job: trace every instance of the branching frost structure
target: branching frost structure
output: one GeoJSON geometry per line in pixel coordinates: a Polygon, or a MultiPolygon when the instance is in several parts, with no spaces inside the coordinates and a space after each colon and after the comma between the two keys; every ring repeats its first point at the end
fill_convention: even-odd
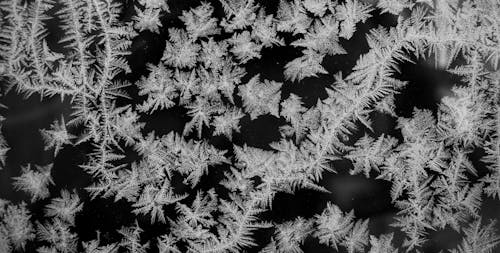
{"type": "MultiPolygon", "coordinates": [[[[430,231],[451,228],[463,236],[462,242],[449,252],[493,252],[500,239],[495,233],[494,222],[481,219],[481,203],[484,198],[500,199],[500,77],[498,67],[500,59],[500,3],[495,0],[402,1],[381,0],[371,4],[358,0],[335,1],[321,0],[280,0],[276,14],[270,13],[255,0],[204,2],[177,13],[180,26],[170,27],[162,18],[173,13],[166,0],[140,0],[133,5],[133,18],[124,18],[119,0],[36,0],[30,1],[10,0],[1,2],[0,45],[0,76],[8,85],[7,89],[27,96],[58,97],[71,102],[72,112],[69,118],[60,117],[40,132],[47,149],[57,156],[65,147],[89,144],[92,148],[81,168],[93,177],[93,183],[85,189],[92,198],[109,198],[129,202],[134,215],[168,227],[162,235],[145,242],[139,221],[116,230],[121,240],[103,243],[99,235],[94,240],[81,242],[75,229],[75,218],[84,208],[79,193],[63,190],[45,206],[45,221],[35,221],[24,203],[18,204],[0,200],[0,252],[23,250],[29,242],[38,241],[37,252],[146,252],[156,248],[161,252],[238,252],[258,248],[263,252],[303,252],[302,244],[312,237],[325,246],[350,252],[407,252],[421,250],[430,231]],[[261,218],[272,208],[276,194],[283,192],[291,194],[306,189],[329,193],[320,181],[325,174],[340,171],[333,165],[336,160],[352,161],[353,166],[349,172],[391,182],[391,202],[399,210],[392,224],[405,237],[401,245],[393,245],[394,234],[370,235],[369,219],[356,218],[355,212],[330,203],[318,215],[277,222],[261,218]],[[410,84],[399,79],[401,63],[414,63],[419,58],[462,79],[439,102],[436,112],[416,107],[411,116],[403,117],[395,109],[395,96],[410,84]],[[280,140],[269,144],[268,149],[236,144],[224,151],[208,140],[215,135],[230,140],[239,132],[244,121],[254,121],[265,117],[281,119],[280,140]],[[147,73],[136,82],[128,82],[123,76],[131,71],[127,61],[133,39],[145,31],[165,35],[166,44],[158,63],[148,63],[147,73]],[[329,73],[324,64],[326,58],[352,54],[346,48],[362,23],[368,22],[375,12],[389,15],[398,21],[391,27],[374,27],[364,34],[368,46],[348,72],[329,73]],[[281,47],[295,48],[300,54],[282,66],[283,80],[272,80],[259,74],[248,74],[246,67],[262,58],[264,51],[281,47]],[[147,132],[145,116],[172,109],[186,110],[184,131],[167,133],[147,132]],[[307,107],[299,94],[283,92],[289,85],[330,75],[334,81],[326,87],[326,97],[307,107]],[[374,135],[372,122],[376,113],[383,113],[396,119],[399,136],[374,135]],[[488,171],[480,174],[471,160],[472,151],[482,147],[488,171]],[[57,43],[49,43],[47,22],[55,19],[63,33],[57,43]],[[258,245],[254,232],[272,229],[267,245],[258,245]],[[204,191],[206,178],[213,174],[220,180],[204,191]],[[352,134],[366,128],[366,134],[359,138],[352,134]],[[175,215],[166,216],[168,210],[175,210],[175,215]],[[135,89],[138,94],[126,94],[135,89]]],[[[26,193],[33,202],[48,198],[52,184],[51,165],[38,166],[24,165],[21,174],[13,179],[15,188],[26,193]]],[[[9,144],[0,136],[0,164],[5,167],[9,144]]]]}

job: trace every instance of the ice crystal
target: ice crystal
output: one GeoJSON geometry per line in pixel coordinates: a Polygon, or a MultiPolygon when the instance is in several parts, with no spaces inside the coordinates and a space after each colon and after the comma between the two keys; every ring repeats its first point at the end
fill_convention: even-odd
{"type": "Polygon", "coordinates": [[[30,214],[31,206],[0,200],[0,252],[31,250],[42,252],[233,252],[303,252],[311,241],[339,251],[382,253],[424,251],[433,231],[452,229],[463,237],[449,252],[494,252],[500,241],[495,230],[495,221],[484,222],[483,200],[500,201],[500,77],[498,67],[500,60],[500,3],[494,0],[404,1],[384,0],[374,1],[281,0],[274,5],[252,0],[227,0],[178,3],[164,0],[117,1],[113,0],[56,1],[52,0],[10,0],[0,3],[0,76],[8,91],[26,96],[39,95],[44,101],[55,96],[71,106],[70,114],[51,119],[54,123],[39,130],[46,149],[54,152],[54,168],[64,170],[58,160],[65,151],[87,155],[78,165],[93,181],[83,189],[61,189],[53,183],[52,164],[17,166],[11,156],[11,114],[0,118],[6,138],[0,136],[0,162],[3,168],[21,170],[13,180],[13,188],[26,194],[36,204],[45,204],[45,218],[30,214]],[[373,230],[373,220],[358,214],[358,210],[347,210],[333,199],[315,213],[278,220],[271,213],[278,202],[277,197],[311,190],[328,195],[333,188],[326,186],[323,177],[333,173],[391,184],[388,197],[395,212],[391,224],[393,230],[380,233],[373,230]],[[413,114],[402,111],[399,94],[411,91],[417,84],[405,79],[405,65],[426,64],[453,77],[452,88],[436,97],[433,106],[409,104],[413,114]],[[95,197],[123,203],[135,223],[126,222],[104,236],[82,241],[79,218],[95,197]],[[137,35],[163,40],[156,56],[145,60],[145,67],[131,57],[144,42],[137,35]],[[264,122],[266,134],[276,133],[266,145],[254,144],[252,124],[264,122]],[[378,120],[384,117],[395,121],[383,131],[377,126],[378,120]],[[320,87],[317,92],[302,92],[311,87],[320,87]],[[46,200],[53,192],[60,192],[60,196],[46,200]],[[161,124],[153,124],[157,118],[164,120],[161,124]],[[347,169],[337,164],[353,165],[347,169]],[[268,120],[279,125],[268,126],[268,120]]]}

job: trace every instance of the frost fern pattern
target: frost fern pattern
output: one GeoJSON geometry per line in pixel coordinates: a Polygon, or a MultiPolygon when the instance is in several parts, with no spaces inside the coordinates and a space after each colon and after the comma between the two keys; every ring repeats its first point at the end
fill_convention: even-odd
{"type": "MultiPolygon", "coordinates": [[[[2,96],[20,95],[22,100],[38,95],[43,102],[55,99],[69,106],[70,113],[52,118],[52,123],[36,130],[45,147],[40,150],[51,156],[51,162],[13,164],[9,155],[16,152],[6,137],[0,136],[0,170],[15,170],[11,188],[25,195],[25,200],[0,199],[0,252],[87,252],[160,252],[164,253],[197,252],[311,252],[310,245],[348,253],[425,252],[433,232],[449,230],[461,236],[455,245],[443,250],[458,253],[498,252],[500,240],[495,220],[484,218],[484,202],[500,202],[500,2],[496,0],[381,0],[377,1],[283,0],[275,1],[241,0],[196,1],[156,0],[123,1],[107,0],[8,0],[0,2],[0,75],[2,96]],[[373,220],[330,200],[319,203],[321,209],[312,214],[281,219],[272,215],[281,195],[297,196],[306,191],[325,197],[333,193],[323,178],[337,174],[390,184],[390,205],[396,211],[387,232],[375,231],[373,220]],[[414,106],[407,115],[398,108],[405,93],[417,84],[405,80],[403,66],[423,64],[454,77],[453,87],[445,92],[432,107],[414,106]],[[132,221],[122,223],[111,232],[96,232],[92,238],[82,232],[80,218],[88,215],[86,206],[101,200],[123,204],[132,221]],[[84,188],[75,189],[58,185],[56,178],[57,159],[66,149],[85,154],[85,161],[77,166],[93,181],[84,188]],[[259,122],[276,122],[276,139],[264,144],[243,137],[251,125],[259,122]],[[157,58],[147,60],[140,69],[133,60],[142,47],[148,48],[146,37],[164,40],[157,58]],[[153,124],[154,117],[182,113],[180,128],[169,115],[161,124],[153,124]],[[376,125],[382,117],[394,122],[392,129],[381,132],[376,125]],[[263,67],[270,54],[276,63],[272,72],[263,67]],[[327,80],[318,97],[312,91],[327,80]]],[[[0,106],[2,112],[10,110],[6,99],[0,106]]],[[[0,117],[0,127],[9,122],[9,117],[0,117]]]]}

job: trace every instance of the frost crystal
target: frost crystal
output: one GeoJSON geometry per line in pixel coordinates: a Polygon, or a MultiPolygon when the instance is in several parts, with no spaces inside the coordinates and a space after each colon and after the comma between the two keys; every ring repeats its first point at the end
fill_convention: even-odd
{"type": "Polygon", "coordinates": [[[27,193],[31,196],[31,201],[35,201],[41,199],[47,198],[49,195],[49,185],[53,183],[51,175],[51,170],[53,165],[51,164],[45,166],[41,166],[35,165],[35,170],[32,169],[30,163],[29,165],[22,167],[22,174],[18,177],[14,177],[14,186],[18,189],[23,191],[27,193]]]}
{"type": "Polygon", "coordinates": [[[74,253],[159,252],[163,253],[294,252],[319,251],[311,245],[349,253],[421,252],[432,249],[456,253],[489,253],[497,251],[500,243],[495,220],[487,220],[500,198],[500,2],[496,0],[398,0],[363,1],[293,0],[267,1],[244,0],[194,1],[150,0],[127,1],[109,0],[8,0],[0,2],[0,114],[0,129],[0,162],[3,175],[18,175],[2,188],[10,199],[9,186],[31,200],[31,205],[0,199],[0,252],[74,253]],[[386,192],[368,195],[356,187],[345,201],[333,194],[343,185],[330,185],[342,177],[369,182],[358,187],[389,186],[386,192]],[[18,102],[32,105],[31,95],[41,96],[41,106],[55,106],[34,117],[17,117],[18,102]],[[32,138],[33,148],[39,148],[44,166],[33,165],[39,156],[26,158],[20,138],[32,138]],[[373,201],[387,197],[382,210],[388,210],[390,229],[376,227],[381,222],[373,201]],[[441,248],[436,238],[452,229],[458,243],[441,248]],[[74,176],[77,167],[89,176],[68,179],[67,190],[55,184],[74,176]],[[17,131],[38,127],[35,137],[17,131]],[[422,79],[419,68],[435,74],[422,79]],[[99,230],[94,238],[86,232],[99,230]],[[62,110],[64,115],[51,115],[62,110]]]}

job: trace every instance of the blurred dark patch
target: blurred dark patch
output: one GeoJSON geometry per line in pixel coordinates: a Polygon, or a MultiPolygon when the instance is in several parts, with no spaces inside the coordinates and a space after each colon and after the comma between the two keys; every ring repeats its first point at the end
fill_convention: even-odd
{"type": "Polygon", "coordinates": [[[55,97],[41,101],[40,96],[31,96],[26,98],[12,91],[4,95],[0,103],[9,108],[1,112],[5,118],[2,125],[2,132],[10,148],[7,154],[6,165],[4,169],[0,171],[0,197],[10,199],[25,199],[25,194],[18,192],[14,192],[12,188],[12,177],[20,176],[21,172],[20,166],[29,164],[46,165],[54,162],[53,150],[44,151],[44,143],[39,131],[42,129],[48,129],[54,120],[60,120],[62,115],[68,120],[70,111],[70,104],[68,99],[61,101],[59,97],[55,97]]]}
{"type": "Polygon", "coordinates": [[[87,156],[88,152],[84,153],[80,148],[67,145],[58,153],[54,160],[54,166],[52,170],[53,179],[55,184],[51,192],[51,196],[58,196],[61,189],[82,189],[88,186],[92,181],[91,176],[86,173],[79,165],[85,164],[87,161],[87,156]]]}
{"type": "Polygon", "coordinates": [[[387,212],[391,212],[395,210],[391,205],[390,190],[390,183],[382,180],[369,179],[361,175],[338,174],[331,177],[327,189],[331,191],[330,201],[336,204],[344,211],[355,210],[356,217],[361,218],[366,218],[387,212]]]}
{"type": "Polygon", "coordinates": [[[427,236],[428,240],[422,247],[423,252],[438,252],[444,250],[451,250],[457,247],[457,245],[462,241],[462,235],[458,232],[448,227],[444,229],[435,231],[427,231],[429,232],[427,236]]]}
{"type": "MultiPolygon", "coordinates": [[[[154,131],[157,136],[165,135],[172,131],[177,133],[182,134],[185,124],[192,119],[186,114],[188,110],[182,107],[176,106],[165,110],[159,110],[154,112],[150,114],[142,114],[140,121],[146,123],[146,124],[143,130],[144,134],[154,131]]],[[[206,127],[204,130],[206,131],[206,127]]]]}
{"type": "Polygon", "coordinates": [[[165,49],[166,40],[161,34],[157,34],[147,31],[143,32],[139,33],[139,35],[133,39],[132,44],[130,49],[131,53],[127,58],[129,64],[132,71],[131,74],[127,74],[127,79],[132,82],[139,80],[141,76],[146,76],[149,72],[147,69],[147,64],[157,65],[164,54],[160,53],[165,49]]]}
{"type": "Polygon", "coordinates": [[[432,111],[435,117],[437,113],[437,109],[442,97],[446,96],[451,94],[451,89],[458,81],[456,77],[445,71],[438,70],[425,63],[417,62],[417,64],[407,62],[399,64],[401,72],[394,77],[409,83],[395,96],[396,114],[402,117],[412,117],[413,111],[415,107],[421,109],[428,109],[432,111]]]}
{"type": "Polygon", "coordinates": [[[121,240],[121,235],[118,234],[117,230],[124,226],[131,226],[136,218],[132,211],[131,204],[122,199],[115,203],[112,199],[106,199],[98,198],[91,200],[84,198],[85,204],[81,213],[76,216],[75,225],[76,223],[75,229],[81,241],[88,241],[96,238],[96,232],[99,230],[101,238],[101,243],[103,244],[113,243],[121,240]]]}
{"type": "Polygon", "coordinates": [[[248,115],[241,119],[240,124],[241,125],[240,132],[242,138],[247,145],[267,150],[270,150],[269,144],[280,140],[280,137],[278,129],[278,125],[279,119],[271,115],[262,115],[257,118],[251,121],[248,115]]]}
{"type": "Polygon", "coordinates": [[[315,215],[321,213],[326,206],[324,201],[326,193],[323,193],[311,190],[302,189],[297,191],[293,194],[281,192],[276,193],[272,203],[272,208],[262,215],[263,219],[269,221],[273,221],[279,224],[287,221],[291,221],[298,217],[311,218],[315,215]]]}

